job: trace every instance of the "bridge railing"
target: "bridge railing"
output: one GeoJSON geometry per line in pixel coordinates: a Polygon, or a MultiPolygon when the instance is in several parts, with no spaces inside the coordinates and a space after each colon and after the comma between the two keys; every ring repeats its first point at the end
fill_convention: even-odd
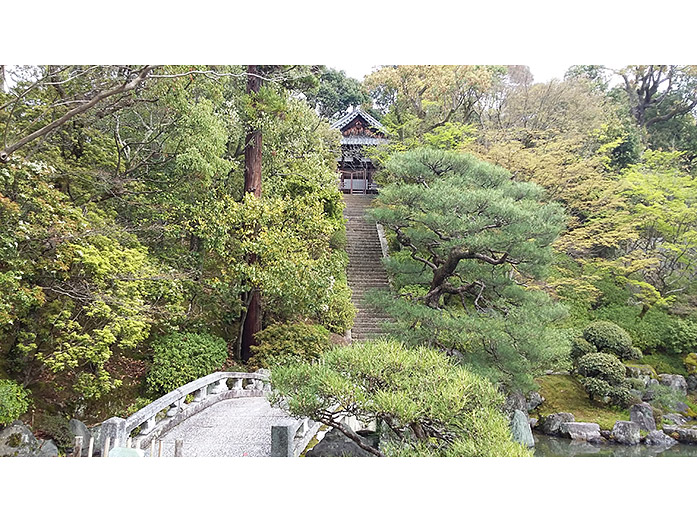
{"type": "Polygon", "coordinates": [[[123,447],[134,431],[139,433],[133,435],[133,441],[136,448],[141,448],[159,435],[171,429],[182,421],[219,401],[236,397],[264,396],[270,389],[270,373],[262,369],[254,373],[232,372],[217,372],[190,382],[159,398],[125,419],[117,417],[113,417],[103,422],[100,437],[100,448],[104,449],[105,443],[109,442],[109,447],[123,447]],[[188,395],[193,395],[192,403],[185,403],[188,395]],[[232,388],[227,385],[227,380],[232,380],[232,388]],[[163,417],[160,413],[166,413],[163,417]]]}

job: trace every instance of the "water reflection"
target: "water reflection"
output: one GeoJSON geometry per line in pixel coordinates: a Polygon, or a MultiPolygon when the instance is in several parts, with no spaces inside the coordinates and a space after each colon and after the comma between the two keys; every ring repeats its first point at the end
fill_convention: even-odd
{"type": "Polygon", "coordinates": [[[534,433],[535,444],[534,457],[577,457],[598,456],[621,457],[650,457],[654,456],[667,457],[697,457],[697,445],[678,444],[668,449],[644,445],[629,446],[608,444],[604,445],[594,445],[586,442],[560,438],[534,433]]]}

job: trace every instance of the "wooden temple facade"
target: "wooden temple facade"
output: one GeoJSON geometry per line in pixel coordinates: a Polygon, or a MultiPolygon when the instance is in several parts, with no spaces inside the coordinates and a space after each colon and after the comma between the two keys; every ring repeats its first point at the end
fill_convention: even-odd
{"type": "Polygon", "coordinates": [[[363,149],[367,146],[373,146],[387,142],[386,135],[386,129],[374,118],[360,108],[349,111],[330,126],[340,131],[342,135],[341,142],[341,156],[338,161],[340,190],[345,193],[352,194],[376,194],[378,188],[373,179],[375,167],[370,159],[364,153],[363,149]]]}

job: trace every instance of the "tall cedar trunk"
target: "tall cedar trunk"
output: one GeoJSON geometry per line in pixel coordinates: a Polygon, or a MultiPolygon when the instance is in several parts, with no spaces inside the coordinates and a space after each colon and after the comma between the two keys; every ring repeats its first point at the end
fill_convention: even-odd
{"type": "MultiPolygon", "coordinates": [[[[246,135],[245,156],[245,181],[244,188],[245,192],[253,193],[256,198],[261,197],[262,137],[261,130],[252,130],[246,135]]],[[[247,312],[244,318],[240,359],[246,362],[251,354],[251,346],[255,344],[255,336],[261,329],[261,305],[259,289],[253,289],[247,312]]],[[[259,92],[261,85],[261,80],[258,75],[257,65],[248,65],[248,71],[247,94],[252,95],[259,92]]],[[[247,262],[251,264],[256,263],[256,255],[252,254],[247,257],[247,262]]]]}

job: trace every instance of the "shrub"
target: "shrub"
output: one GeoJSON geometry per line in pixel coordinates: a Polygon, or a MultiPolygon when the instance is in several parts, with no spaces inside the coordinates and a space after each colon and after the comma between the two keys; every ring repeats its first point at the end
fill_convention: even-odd
{"type": "Polygon", "coordinates": [[[614,355],[621,359],[628,360],[636,360],[642,357],[639,350],[633,347],[630,335],[623,329],[614,323],[606,321],[597,321],[591,323],[584,329],[583,336],[585,340],[592,344],[597,348],[599,352],[606,352],[614,355]]]}
{"type": "Polygon", "coordinates": [[[586,340],[583,338],[579,337],[572,340],[571,345],[571,350],[570,355],[573,361],[575,362],[583,356],[587,354],[597,352],[597,348],[586,340]]]}
{"type": "Polygon", "coordinates": [[[39,433],[44,439],[53,439],[59,450],[65,453],[69,452],[74,447],[74,436],[70,429],[69,420],[59,415],[44,414],[36,418],[34,425],[35,432],[39,433]]]}
{"type": "Polygon", "coordinates": [[[669,337],[667,343],[667,347],[676,353],[683,353],[697,350],[697,323],[690,320],[679,319],[672,322],[669,326],[668,331],[669,337]]]}
{"type": "Polygon", "coordinates": [[[154,350],[153,363],[147,378],[147,382],[150,392],[158,394],[165,394],[189,382],[213,372],[224,364],[228,356],[227,345],[224,339],[205,333],[174,333],[157,339],[152,345],[154,350]]]}
{"type": "Polygon", "coordinates": [[[645,355],[641,358],[641,363],[649,365],[654,368],[657,374],[679,374],[683,375],[687,372],[682,358],[678,354],[666,353],[657,353],[645,355]]]}
{"type": "Polygon", "coordinates": [[[322,325],[332,332],[342,335],[352,327],[356,311],[351,299],[351,292],[347,283],[339,281],[334,285],[334,291],[329,300],[327,310],[319,314],[318,318],[322,325]]]}
{"type": "Polygon", "coordinates": [[[659,385],[653,385],[649,388],[654,392],[654,399],[650,401],[651,404],[665,411],[673,411],[677,403],[682,402],[682,403],[686,402],[686,395],[680,391],[679,391],[668,386],[657,384],[659,385]]]}
{"type": "Polygon", "coordinates": [[[11,380],[0,380],[0,426],[12,423],[28,410],[30,403],[29,392],[20,385],[11,380]]]}
{"type": "Polygon", "coordinates": [[[302,323],[295,323],[291,324],[277,324],[267,327],[256,335],[257,345],[252,347],[252,356],[250,360],[250,365],[261,367],[268,367],[272,365],[281,363],[287,359],[314,360],[330,347],[330,334],[328,330],[321,326],[302,323]]]}
{"type": "Polygon", "coordinates": [[[615,355],[604,353],[591,353],[579,358],[578,365],[579,374],[588,378],[598,378],[604,380],[610,385],[618,385],[624,382],[626,375],[626,369],[619,359],[615,355]]]}

